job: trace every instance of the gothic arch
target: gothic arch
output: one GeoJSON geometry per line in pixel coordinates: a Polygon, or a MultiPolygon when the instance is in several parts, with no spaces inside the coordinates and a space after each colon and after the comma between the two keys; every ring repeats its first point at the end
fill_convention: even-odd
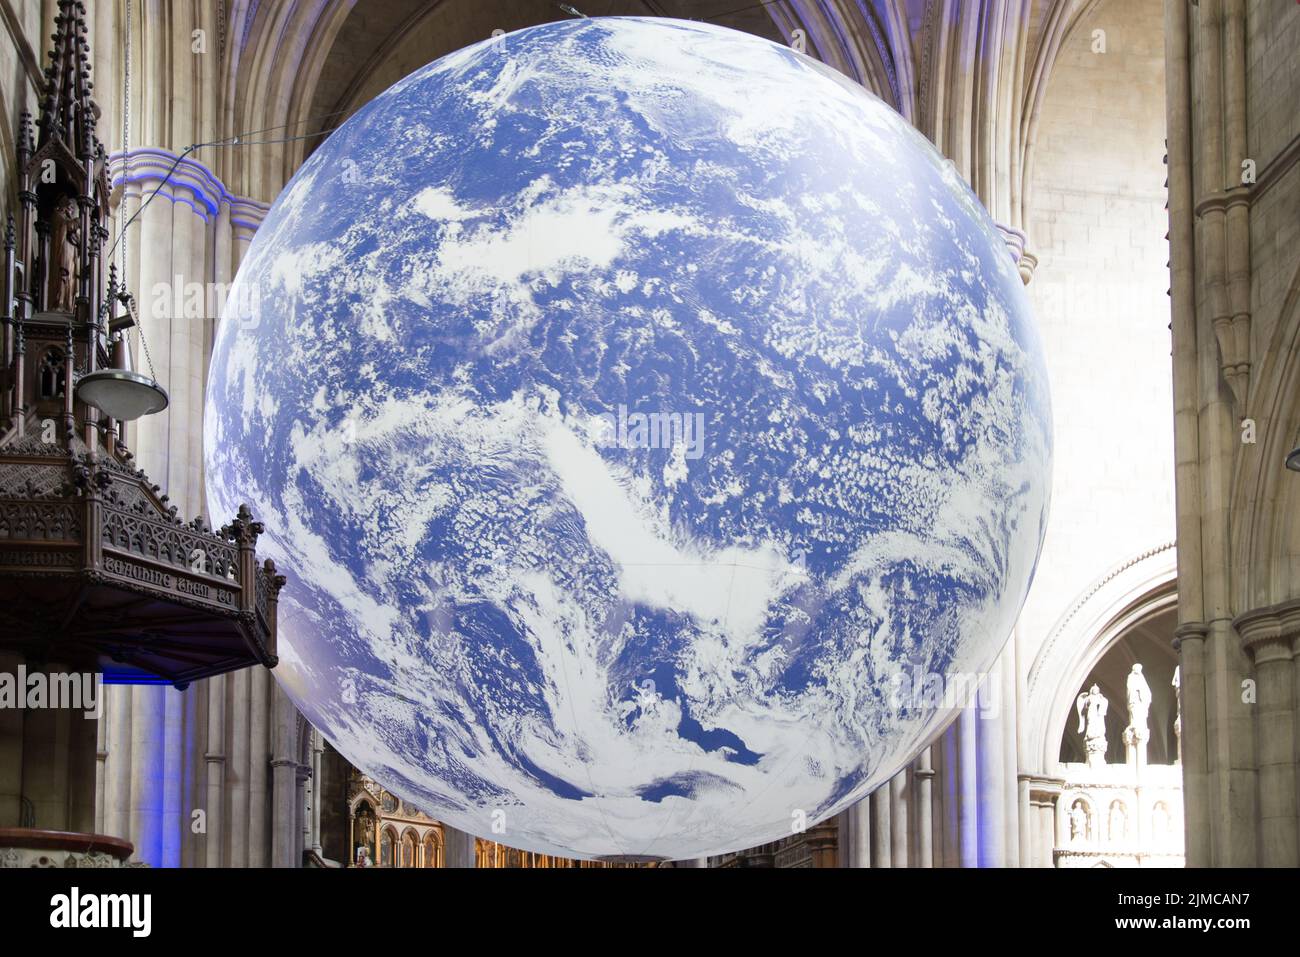
{"type": "Polygon", "coordinates": [[[1027,684],[1025,728],[1030,736],[1025,753],[1026,761],[1038,763],[1037,772],[1054,773],[1059,764],[1059,747],[1077,690],[1104,655],[1129,629],[1176,604],[1176,567],[1174,545],[1167,544],[1141,554],[1117,566],[1087,589],[1058,621],[1042,645],[1030,669],[1027,684]]]}
{"type": "Polygon", "coordinates": [[[379,839],[379,866],[397,868],[400,864],[399,858],[400,850],[400,840],[397,831],[390,825],[385,825],[381,831],[379,839]]]}
{"type": "Polygon", "coordinates": [[[442,838],[439,828],[435,826],[429,829],[424,835],[422,843],[423,847],[423,867],[443,867],[443,845],[442,838]]]}
{"type": "Polygon", "coordinates": [[[1100,843],[1100,831],[1099,804],[1096,796],[1085,790],[1079,789],[1071,789],[1063,792],[1057,803],[1057,818],[1056,833],[1064,836],[1064,846],[1080,846],[1100,843]],[[1081,808],[1084,814],[1081,822],[1083,826],[1081,836],[1077,837],[1073,834],[1071,821],[1076,807],[1081,808]]]}
{"type": "Polygon", "coordinates": [[[1300,267],[1292,277],[1276,326],[1252,385],[1249,414],[1256,422],[1256,444],[1242,444],[1233,514],[1248,517],[1238,537],[1236,611],[1242,612],[1300,599],[1300,475],[1283,467],[1287,454],[1300,443],[1300,267]]]}
{"type": "Polygon", "coordinates": [[[419,855],[422,844],[414,828],[407,826],[402,832],[400,840],[400,854],[397,866],[404,867],[418,867],[419,855]]]}

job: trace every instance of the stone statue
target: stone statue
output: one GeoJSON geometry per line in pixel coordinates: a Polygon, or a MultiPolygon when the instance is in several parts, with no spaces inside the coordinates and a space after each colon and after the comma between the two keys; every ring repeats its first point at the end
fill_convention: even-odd
{"type": "Polygon", "coordinates": [[[1076,700],[1076,709],[1079,716],[1078,733],[1084,733],[1088,765],[1104,764],[1107,747],[1105,727],[1105,718],[1108,708],[1108,701],[1100,691],[1098,685],[1094,683],[1087,693],[1080,694],[1076,700]]]}
{"type": "Polygon", "coordinates": [[[1127,679],[1127,701],[1130,720],[1129,728],[1134,730],[1136,739],[1140,741],[1145,740],[1149,736],[1148,717],[1151,700],[1151,690],[1142,673],[1142,664],[1134,663],[1127,679]]]}
{"type": "Polygon", "coordinates": [[[1081,842],[1087,839],[1088,814],[1081,802],[1076,801],[1071,808],[1069,813],[1070,833],[1071,840],[1075,842],[1081,842]]]}
{"type": "Polygon", "coordinates": [[[56,311],[72,311],[74,307],[78,252],[80,244],[79,230],[80,214],[76,200],[66,196],[55,208],[52,217],[48,298],[48,309],[56,311]]]}
{"type": "Polygon", "coordinates": [[[1111,806],[1108,826],[1110,841],[1122,841],[1127,835],[1127,816],[1123,804],[1116,800],[1111,806]]]}

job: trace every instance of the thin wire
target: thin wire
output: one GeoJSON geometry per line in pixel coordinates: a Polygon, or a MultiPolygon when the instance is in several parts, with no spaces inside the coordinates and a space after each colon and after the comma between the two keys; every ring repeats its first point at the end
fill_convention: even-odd
{"type": "MultiPolygon", "coordinates": [[[[129,179],[130,171],[130,153],[129,148],[131,105],[131,56],[132,34],[132,0],[126,0],[126,22],[125,27],[126,37],[124,67],[123,106],[123,123],[122,146],[125,164],[124,177],[129,179]]],[[[118,269],[124,283],[126,278],[126,247],[122,247],[118,255],[118,269]]],[[[108,258],[112,257],[112,249],[108,258]]]]}
{"type": "MultiPolygon", "coordinates": [[[[110,257],[121,242],[130,226],[169,181],[171,176],[183,160],[192,153],[202,148],[215,147],[266,145],[290,142],[324,135],[334,131],[337,127],[332,127],[312,133],[288,137],[258,140],[244,140],[242,136],[255,134],[262,131],[254,130],[247,134],[242,134],[222,140],[205,142],[191,145],[178,155],[167,172],[136,211],[123,226],[110,252],[110,257]]],[[[283,127],[270,127],[266,130],[282,128],[283,127]]]]}
{"type": "Polygon", "coordinates": [[[709,21],[756,9],[762,8],[778,2],[782,2],[782,0],[762,0],[762,2],[705,17],[699,18],[703,21],[709,21]]]}
{"type": "MultiPolygon", "coordinates": [[[[119,261],[123,262],[122,275],[125,283],[125,263],[126,247],[121,244],[129,228],[169,181],[172,175],[186,157],[200,148],[263,145],[291,142],[328,134],[339,127],[332,127],[312,133],[294,136],[259,140],[244,140],[246,136],[288,127],[295,124],[282,124],[277,126],[254,130],[224,139],[191,145],[178,155],[165,175],[122,227],[109,253],[109,259],[117,252],[119,261]]],[[[130,158],[126,131],[129,127],[129,40],[130,2],[127,6],[128,21],[127,98],[126,117],[124,121],[124,185],[129,174],[130,158]]],[[[157,376],[142,325],[137,326],[141,345],[149,368],[151,378],[157,381],[157,376]]],[[[335,115],[344,111],[335,111],[328,114],[305,118],[297,123],[335,115]]]]}

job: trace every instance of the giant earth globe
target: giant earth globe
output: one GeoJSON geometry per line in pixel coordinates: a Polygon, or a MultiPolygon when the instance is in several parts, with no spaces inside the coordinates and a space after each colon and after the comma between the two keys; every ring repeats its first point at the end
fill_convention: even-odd
{"type": "Polygon", "coordinates": [[[885,103],[800,52],[708,24],[641,17],[566,20],[487,39],[415,71],[358,111],[310,156],[269,211],[240,267],[213,351],[204,425],[209,511],[228,515],[245,501],[266,525],[260,544],[289,575],[280,605],[278,683],[346,760],[412,805],[462,831],[531,851],[586,858],[693,858],[773,842],[847,809],[913,759],[967,698],[937,691],[969,686],[996,661],[1026,596],[1045,530],[1052,438],[1045,361],[1008,243],[952,166],[885,103]]]}

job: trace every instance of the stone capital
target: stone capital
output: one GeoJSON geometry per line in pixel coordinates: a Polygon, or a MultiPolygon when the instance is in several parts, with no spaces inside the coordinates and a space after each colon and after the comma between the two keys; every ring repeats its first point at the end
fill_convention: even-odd
{"type": "Polygon", "coordinates": [[[1061,793],[1065,785],[1065,779],[1031,774],[1022,774],[1018,776],[1018,782],[1029,784],[1029,795],[1031,802],[1043,804],[1053,804],[1061,793]]]}
{"type": "Polygon", "coordinates": [[[1242,647],[1256,663],[1280,659],[1289,660],[1295,651],[1294,647],[1300,640],[1300,599],[1292,599],[1285,602],[1248,611],[1236,617],[1232,623],[1240,639],[1242,647]]]}
{"type": "Polygon", "coordinates": [[[1176,652],[1180,650],[1183,642],[1190,640],[1204,641],[1208,635],[1209,629],[1208,624],[1203,622],[1185,622],[1176,627],[1172,644],[1176,652]]]}

